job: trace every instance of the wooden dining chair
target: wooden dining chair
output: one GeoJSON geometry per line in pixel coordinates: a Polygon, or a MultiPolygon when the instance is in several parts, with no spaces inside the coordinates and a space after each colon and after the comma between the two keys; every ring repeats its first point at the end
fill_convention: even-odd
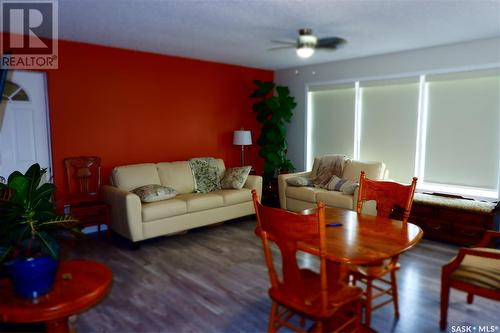
{"type": "Polygon", "coordinates": [[[477,245],[472,248],[460,248],[458,255],[448,263],[442,267],[441,292],[441,308],[440,327],[443,331],[447,325],[447,317],[450,289],[453,288],[463,291],[467,293],[467,303],[472,304],[475,295],[484,297],[498,301],[500,301],[500,250],[499,248],[500,232],[492,231],[487,231],[482,239],[477,245]],[[491,248],[492,245],[498,248],[491,248]]]}
{"type": "MultiPolygon", "coordinates": [[[[383,262],[370,265],[360,265],[351,267],[350,274],[353,279],[354,286],[359,282],[363,283],[366,287],[363,295],[365,311],[365,324],[370,326],[371,320],[371,312],[393,301],[395,317],[399,319],[399,311],[396,272],[399,268],[398,257],[394,257],[383,262]],[[384,295],[389,296],[388,300],[382,301],[375,305],[373,304],[374,300],[384,295]],[[375,279],[388,286],[387,288],[374,284],[375,279]],[[388,275],[391,276],[389,280],[384,277],[388,275]],[[379,292],[374,294],[374,289],[379,292]]],[[[360,177],[357,206],[356,210],[358,214],[362,213],[363,204],[368,201],[376,201],[377,216],[396,219],[400,219],[406,224],[410,213],[416,186],[417,178],[414,176],[410,185],[405,185],[390,181],[379,181],[366,178],[364,171],[361,171],[360,177]]]]}
{"type": "Polygon", "coordinates": [[[107,225],[107,230],[106,234],[109,239],[110,232],[110,219],[109,215],[110,207],[105,202],[101,200],[100,193],[101,180],[100,171],[101,158],[94,156],[80,156],[78,157],[69,157],[64,159],[68,191],[68,202],[70,210],[70,214],[78,219],[82,227],[97,225],[99,236],[101,232],[101,224],[107,225]]]}
{"type": "Polygon", "coordinates": [[[261,237],[271,286],[269,293],[272,303],[268,326],[268,332],[275,332],[281,327],[287,327],[298,332],[306,332],[306,318],[314,321],[309,330],[316,332],[361,332],[361,300],[362,290],[343,283],[335,290],[329,287],[329,278],[327,274],[325,225],[324,214],[324,205],[320,202],[316,213],[308,215],[301,215],[276,208],[266,207],[259,202],[256,192],[252,190],[253,200],[257,217],[257,224],[256,233],[261,237]],[[317,243],[319,250],[318,255],[320,263],[319,274],[311,270],[299,267],[297,261],[298,242],[302,240],[317,243]],[[271,249],[271,242],[276,244],[282,257],[281,277],[277,274],[279,268],[275,266],[271,249]],[[298,324],[292,322],[298,316],[298,324]]]}

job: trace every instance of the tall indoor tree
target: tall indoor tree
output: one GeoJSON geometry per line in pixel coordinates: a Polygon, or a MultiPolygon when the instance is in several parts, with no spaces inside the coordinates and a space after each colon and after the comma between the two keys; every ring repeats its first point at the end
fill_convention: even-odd
{"type": "Polygon", "coordinates": [[[256,88],[250,96],[254,99],[253,110],[256,114],[257,119],[262,125],[262,129],[257,142],[260,146],[259,154],[264,160],[264,179],[268,180],[274,177],[278,173],[285,171],[293,171],[294,167],[291,161],[286,158],[286,154],[288,146],[286,138],[286,123],[290,123],[293,115],[293,110],[297,104],[293,96],[290,95],[289,87],[283,86],[278,86],[272,81],[263,82],[255,79],[254,83],[256,88]]]}

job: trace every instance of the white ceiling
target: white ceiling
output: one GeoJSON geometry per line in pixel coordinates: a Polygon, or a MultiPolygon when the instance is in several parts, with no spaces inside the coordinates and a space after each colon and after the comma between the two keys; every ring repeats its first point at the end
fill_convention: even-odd
{"type": "Polygon", "coordinates": [[[268,69],[278,69],[400,51],[500,36],[500,0],[342,0],[267,0],[59,0],[59,35],[61,39],[86,42],[117,47],[268,69]],[[293,49],[271,51],[267,49],[275,46],[270,40],[294,40],[297,29],[309,26],[319,38],[333,35],[348,39],[348,44],[336,51],[319,51],[309,60],[298,59],[293,49]]]}

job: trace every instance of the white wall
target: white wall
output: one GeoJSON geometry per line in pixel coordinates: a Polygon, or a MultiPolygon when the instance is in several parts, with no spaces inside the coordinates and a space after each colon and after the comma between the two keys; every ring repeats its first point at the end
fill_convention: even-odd
{"type": "MultiPolygon", "coordinates": [[[[289,145],[287,158],[291,159],[298,171],[305,170],[306,164],[305,150],[306,140],[306,97],[307,85],[311,85],[332,82],[351,81],[372,78],[379,78],[395,76],[404,76],[408,74],[423,74],[441,71],[480,68],[494,66],[500,66],[500,38],[494,38],[464,43],[428,48],[368,57],[286,69],[275,71],[275,83],[289,87],[292,95],[296,98],[297,104],[292,121],[288,128],[287,136],[289,145]]],[[[345,47],[349,47],[348,43],[345,47]]]]}

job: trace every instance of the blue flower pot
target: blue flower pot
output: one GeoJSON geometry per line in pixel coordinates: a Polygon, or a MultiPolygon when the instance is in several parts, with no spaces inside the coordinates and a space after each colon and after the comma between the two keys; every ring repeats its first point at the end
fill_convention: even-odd
{"type": "Polygon", "coordinates": [[[41,256],[43,257],[32,258],[14,259],[5,263],[8,275],[13,283],[14,291],[16,295],[22,298],[33,299],[49,292],[53,287],[58,266],[58,262],[49,256],[41,256]]]}

